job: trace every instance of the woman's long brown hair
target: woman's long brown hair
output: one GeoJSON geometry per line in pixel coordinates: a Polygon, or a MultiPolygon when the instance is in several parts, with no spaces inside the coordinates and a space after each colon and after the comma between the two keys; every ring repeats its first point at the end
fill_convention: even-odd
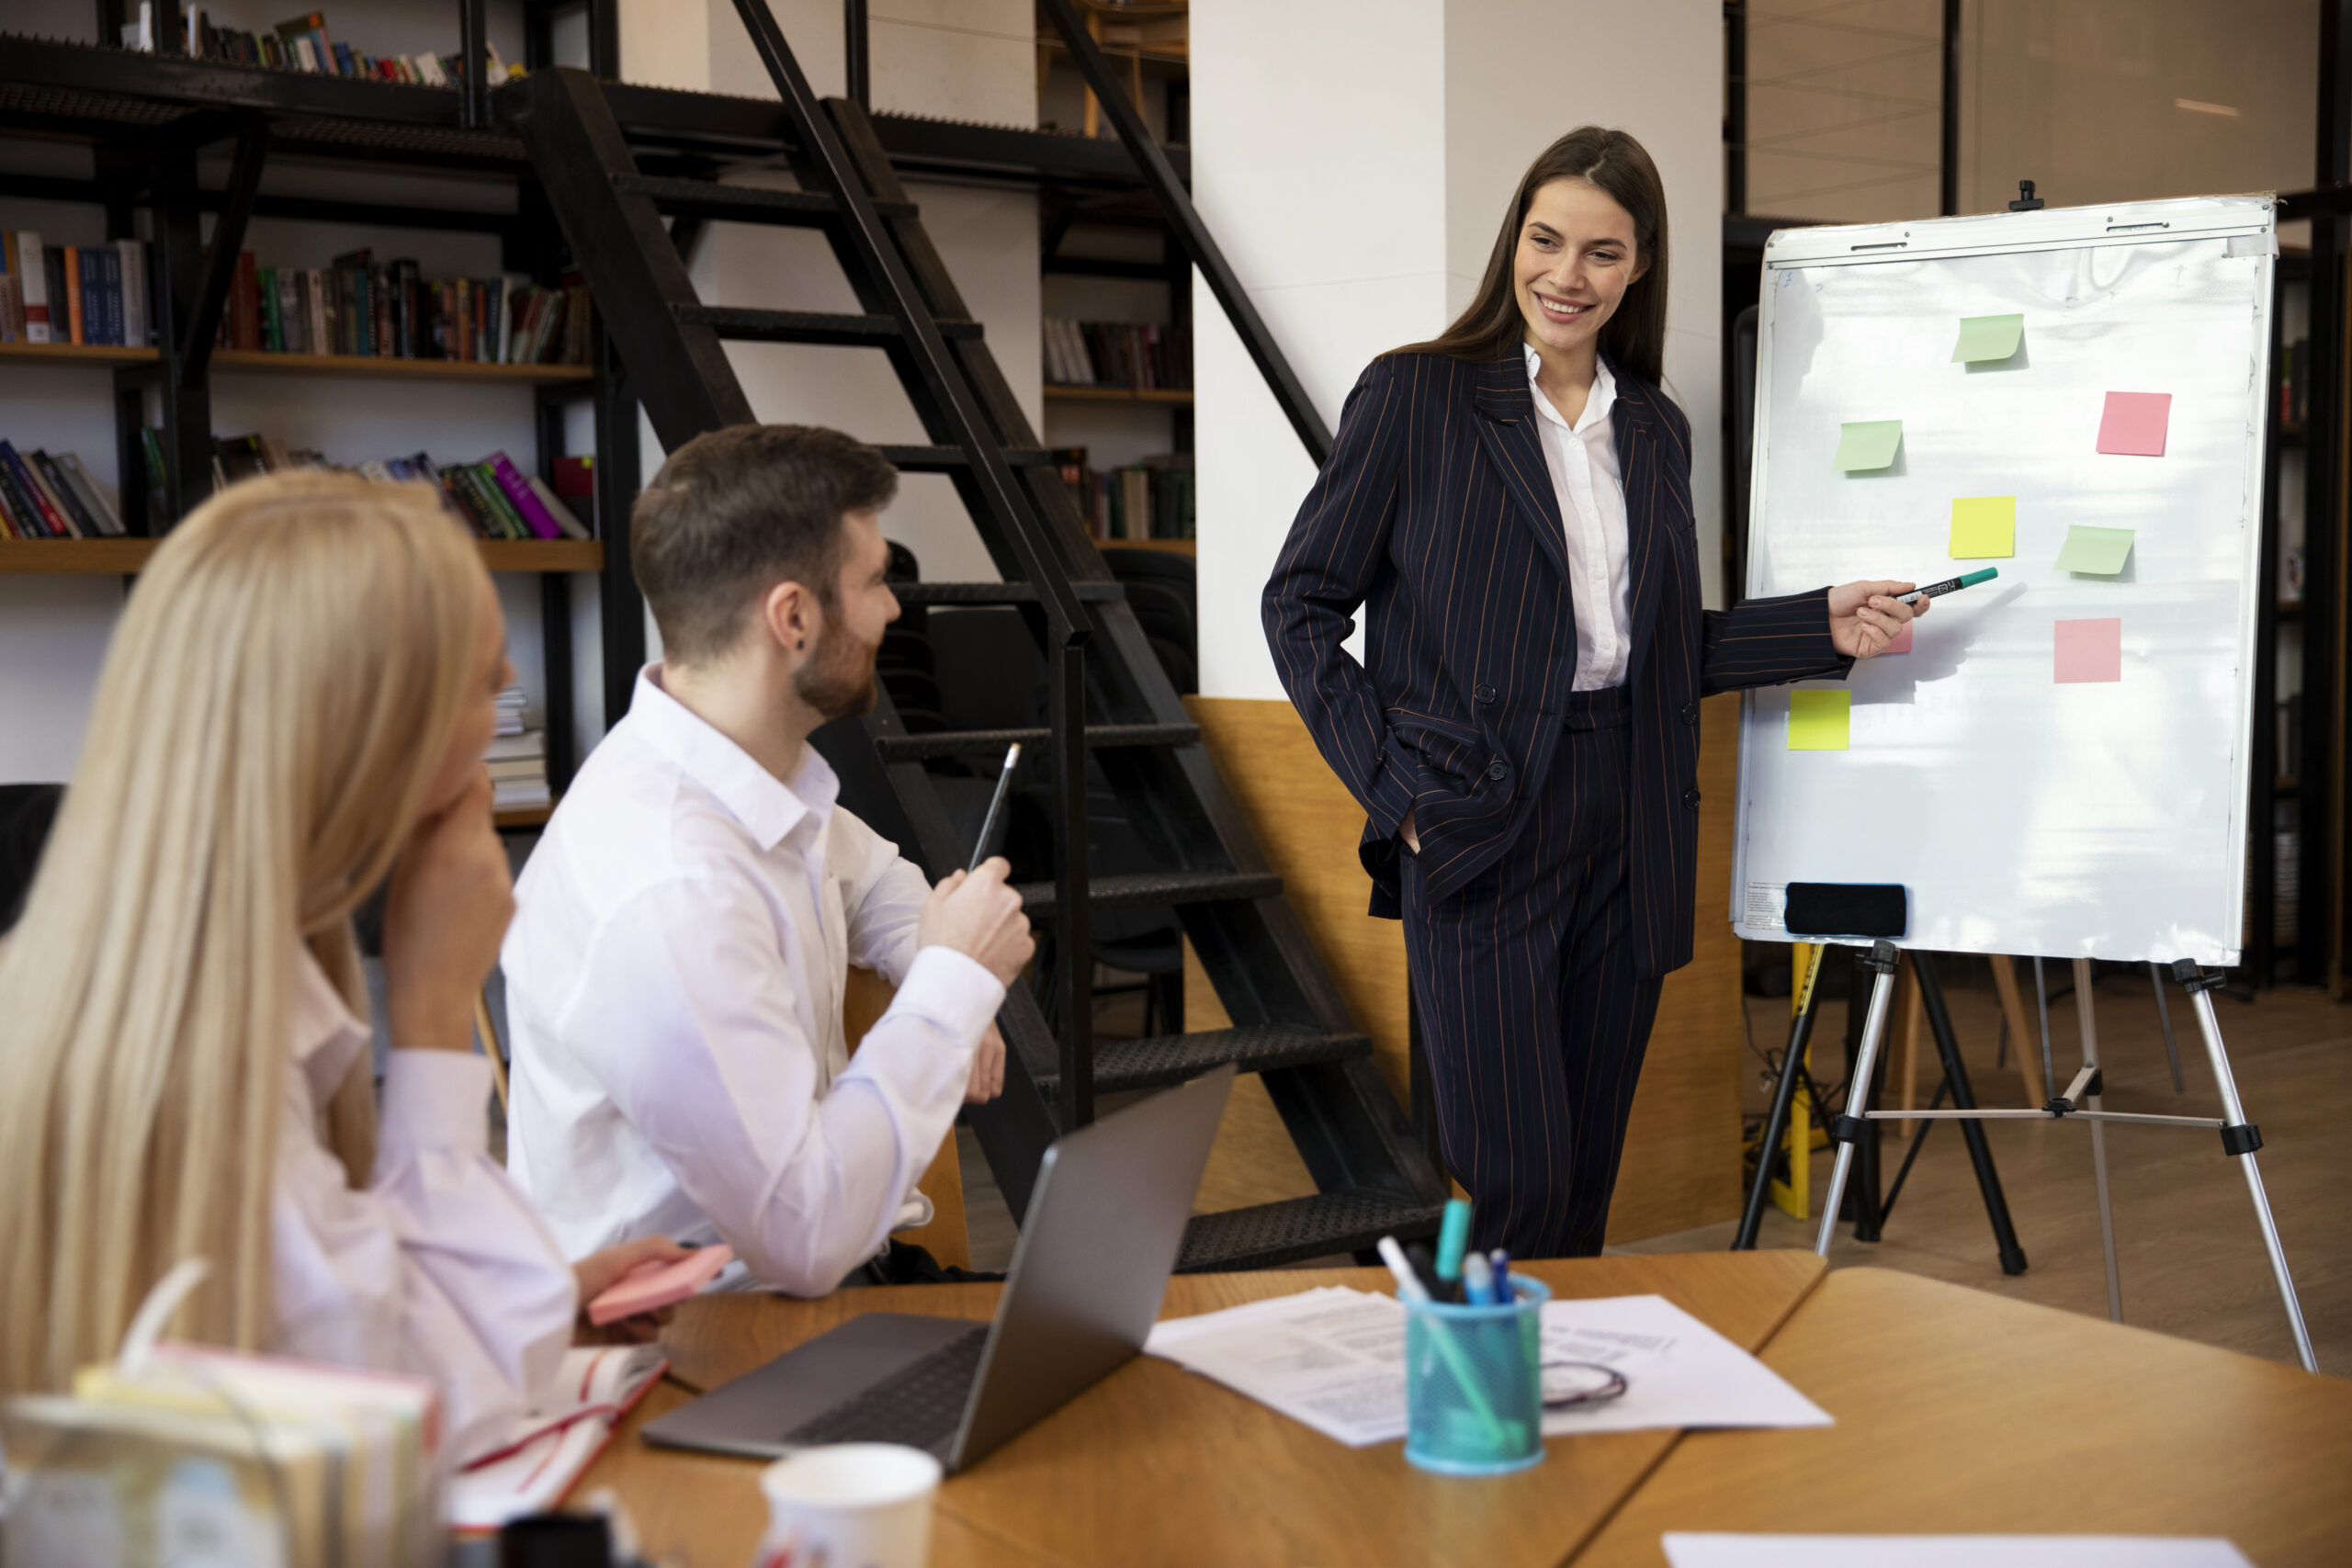
{"type": "Polygon", "coordinates": [[[1433,354],[1481,364],[1505,357],[1524,341],[1525,324],[1516,293],[1513,265],[1520,235],[1535,191],[1555,179],[1585,180],[1614,199],[1634,220],[1636,260],[1648,263],[1600,331],[1600,347],[1613,368],[1657,386],[1662,379],[1668,269],[1668,220],[1662,182],[1647,152],[1627,132],[1587,125],[1561,137],[1532,162],[1519,183],[1474,300],[1440,337],[1391,351],[1397,354],[1433,354]]]}

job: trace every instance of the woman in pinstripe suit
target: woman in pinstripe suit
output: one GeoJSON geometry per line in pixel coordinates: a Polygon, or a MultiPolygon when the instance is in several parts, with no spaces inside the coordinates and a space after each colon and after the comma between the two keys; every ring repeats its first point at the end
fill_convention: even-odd
{"type": "Polygon", "coordinates": [[[1349,398],[1335,449],[1299,513],[1263,596],[1264,623],[1283,682],[1324,755],[1370,815],[1360,852],[1374,879],[1373,913],[1403,919],[1446,1161],[1476,1201],[1475,1240],[1527,1258],[1599,1253],[1633,1094],[1664,975],[1690,961],[1694,909],[1698,698],[1718,691],[1843,674],[1885,647],[1915,612],[1893,599],[1912,583],[1866,581],[1711,613],[1701,608],[1687,419],[1660,389],[1668,269],[1665,196],[1650,157],[1625,133],[1585,127],[1546,149],[1522,177],[1475,301],[1442,337],[1376,359],[1349,398]],[[1369,626],[1363,664],[1341,649],[1361,608],[1369,626]]]}

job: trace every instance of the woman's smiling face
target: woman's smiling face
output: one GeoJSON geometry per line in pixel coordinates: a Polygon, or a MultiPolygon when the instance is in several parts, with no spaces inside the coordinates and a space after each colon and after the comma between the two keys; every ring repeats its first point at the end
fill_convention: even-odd
{"type": "Polygon", "coordinates": [[[1591,344],[1621,302],[1627,288],[1645,272],[1648,261],[1636,254],[1634,220],[1623,206],[1597,186],[1583,179],[1555,179],[1536,189],[1521,226],[1514,263],[1515,295],[1524,321],[1526,340],[1549,352],[1581,352],[1591,344]]]}

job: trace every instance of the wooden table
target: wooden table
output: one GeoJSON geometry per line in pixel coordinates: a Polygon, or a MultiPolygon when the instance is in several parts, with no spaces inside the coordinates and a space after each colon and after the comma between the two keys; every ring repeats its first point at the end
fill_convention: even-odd
{"type": "MultiPolygon", "coordinates": [[[[988,1564],[1413,1564],[1474,1561],[1485,1568],[1561,1563],[1625,1500],[1678,1440],[1670,1430],[1552,1439],[1547,1462],[1520,1475],[1467,1483],[1426,1475],[1407,1466],[1398,1442],[1351,1450],[1218,1385],[1154,1358],[1140,1358],[942,1488],[934,1568],[988,1564]]],[[[582,1483],[580,1494],[608,1485],[627,1503],[650,1559],[739,1568],[754,1550],[764,1517],[755,1462],[649,1450],[636,1428],[689,1396],[667,1382],[644,1400],[582,1483]]],[[[1529,1265],[1563,1298],[1659,1293],[1750,1349],[1762,1348],[1822,1278],[1822,1264],[1809,1253],[1766,1252],[1601,1258],[1529,1265]]],[[[708,1297],[684,1305],[666,1336],[676,1378],[704,1389],[741,1374],[854,1314],[871,1309],[978,1319],[992,1314],[998,1286],[944,1285],[844,1291],[813,1303],[761,1296],[708,1297]]],[[[1182,1276],[1171,1281],[1162,1315],[1181,1316],[1326,1284],[1390,1289],[1383,1269],[1182,1276]]]]}
{"type": "Polygon", "coordinates": [[[2352,1562],[2352,1382],[2307,1374],[2288,1366],[1901,1273],[1852,1268],[1826,1279],[1764,1350],[1762,1359],[1838,1418],[1835,1427],[1688,1435],[1577,1559],[1577,1565],[1663,1564],[1663,1530],[1857,1533],[2104,1533],[2230,1537],[2261,1568],[2352,1562]]]}

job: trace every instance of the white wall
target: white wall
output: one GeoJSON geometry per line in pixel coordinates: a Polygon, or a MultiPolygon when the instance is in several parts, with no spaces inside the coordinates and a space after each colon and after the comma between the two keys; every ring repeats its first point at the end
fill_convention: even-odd
{"type": "MultiPolygon", "coordinates": [[[[1271,13],[1244,0],[1194,0],[1193,14],[1193,164],[1195,198],[1236,271],[1328,422],[1336,427],[1346,392],[1375,354],[1440,331],[1473,291],[1520,174],[1549,141],[1584,122],[1623,127],[1640,138],[1657,162],[1668,190],[1670,231],[1683,238],[1673,258],[1667,378],[1698,434],[1692,479],[1710,603],[1720,603],[1719,396],[1721,8],[1693,0],[1629,8],[1580,0],[1294,0],[1271,13]]],[[[1313,468],[1207,288],[1195,285],[1203,693],[1216,697],[1282,698],[1259,622],[1259,595],[1313,468]]]]}
{"type": "MultiPolygon", "coordinates": [[[[1343,400],[1365,365],[1380,352],[1442,330],[1446,319],[1445,142],[1447,27],[1443,0],[1292,0],[1273,8],[1241,0],[1196,0],[1192,10],[1192,164],[1194,198],[1209,228],[1329,425],[1336,430],[1343,400]]],[[[1211,697],[1282,698],[1261,626],[1258,596],[1315,468],[1214,297],[1196,278],[1194,296],[1201,693],[1211,697]]]]}

